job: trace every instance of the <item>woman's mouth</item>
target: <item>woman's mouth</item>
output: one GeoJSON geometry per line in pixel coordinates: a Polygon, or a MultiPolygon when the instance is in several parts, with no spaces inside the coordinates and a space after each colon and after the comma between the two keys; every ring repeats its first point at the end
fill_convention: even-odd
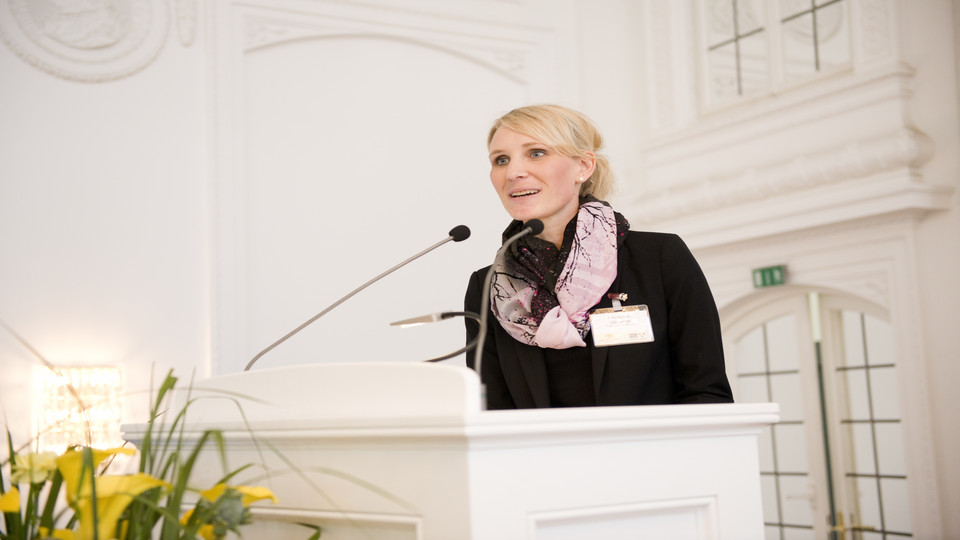
{"type": "Polygon", "coordinates": [[[524,197],[537,194],[540,190],[531,189],[529,190],[525,190],[512,193],[510,195],[511,198],[517,198],[524,197]]]}

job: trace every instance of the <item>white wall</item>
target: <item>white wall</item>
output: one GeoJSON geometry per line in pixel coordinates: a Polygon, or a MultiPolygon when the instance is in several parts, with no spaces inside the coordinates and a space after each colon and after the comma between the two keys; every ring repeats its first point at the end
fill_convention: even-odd
{"type": "MultiPolygon", "coordinates": [[[[467,224],[474,234],[466,243],[449,245],[384,280],[265,357],[257,367],[369,357],[411,361],[452,351],[463,343],[459,320],[406,331],[387,326],[389,321],[430,312],[460,309],[467,275],[490,260],[508,219],[488,185],[484,138],[491,119],[520,103],[553,100],[575,105],[579,83],[573,2],[478,0],[454,3],[422,0],[403,2],[176,2],[149,0],[118,4],[122,23],[86,33],[106,46],[85,48],[83,32],[59,35],[40,17],[59,15],[66,31],[84,26],[56,9],[29,11],[7,0],[0,4],[0,159],[3,169],[0,196],[0,317],[54,364],[120,365],[128,392],[146,392],[153,372],[159,377],[171,369],[182,378],[239,370],[256,352],[366,280],[441,239],[454,225],[467,224]]],[[[0,336],[0,405],[18,434],[28,431],[30,392],[38,362],[13,337],[0,336]]],[[[145,400],[139,396],[124,403],[124,421],[143,419],[145,400]]]]}
{"type": "MultiPolygon", "coordinates": [[[[960,193],[954,191],[949,211],[931,213],[919,224],[917,238],[918,259],[917,267],[922,318],[918,323],[925,349],[931,420],[944,530],[950,536],[960,531],[960,516],[954,510],[960,506],[960,464],[956,458],[960,453],[960,433],[957,429],[957,415],[950,412],[960,410],[960,396],[951,381],[960,380],[960,344],[956,331],[956,308],[960,295],[960,283],[956,278],[960,257],[960,211],[957,206],[960,193]]],[[[941,1],[904,5],[902,35],[906,61],[917,69],[914,90],[907,113],[917,126],[935,138],[938,150],[922,173],[931,181],[956,188],[960,183],[960,132],[957,101],[957,68],[960,64],[954,45],[960,36],[955,18],[960,7],[957,2],[941,1]]]]}
{"type": "MultiPolygon", "coordinates": [[[[204,42],[182,46],[171,29],[157,59],[127,77],[103,82],[76,82],[42,71],[14,53],[8,41],[0,45],[0,306],[0,317],[54,363],[121,365],[127,390],[148,390],[150,373],[174,369],[182,377],[209,375],[210,310],[208,185],[205,178],[207,137],[204,42]]],[[[0,335],[0,408],[14,426],[24,427],[29,416],[28,387],[37,361],[5,333],[0,335]]],[[[11,40],[10,19],[5,19],[6,37],[11,40]]],[[[147,402],[138,398],[131,405],[147,402]]]]}
{"type": "Polygon", "coordinates": [[[324,2],[266,2],[243,5],[217,4],[213,90],[217,145],[209,159],[217,165],[214,177],[215,233],[212,367],[215,373],[237,371],[264,348],[370,278],[445,237],[452,227],[463,222],[474,232],[467,243],[447,246],[378,283],[260,359],[257,368],[360,358],[413,361],[456,350],[463,342],[461,321],[413,329],[391,328],[389,322],[427,313],[461,309],[467,276],[492,258],[508,220],[488,185],[484,138],[491,120],[518,104],[533,101],[568,101],[576,94],[577,79],[568,75],[572,67],[571,2],[383,3],[378,6],[324,2]]]}

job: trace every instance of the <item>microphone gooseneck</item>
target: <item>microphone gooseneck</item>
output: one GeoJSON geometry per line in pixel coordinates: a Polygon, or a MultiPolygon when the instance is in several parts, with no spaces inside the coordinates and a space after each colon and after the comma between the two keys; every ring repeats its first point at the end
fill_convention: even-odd
{"type": "Polygon", "coordinates": [[[261,351],[249,361],[243,371],[247,371],[264,355],[311,324],[324,315],[367,287],[405,265],[419,258],[433,250],[450,241],[458,242],[467,239],[470,235],[470,229],[464,225],[459,225],[448,232],[448,237],[405,260],[366,282],[332,304],[308,320],[261,351]]]}
{"type": "MultiPolygon", "coordinates": [[[[526,222],[522,230],[505,241],[497,252],[493,263],[488,270],[486,274],[481,295],[479,333],[476,341],[474,367],[480,379],[481,387],[483,386],[483,377],[481,369],[482,356],[490,308],[484,305],[489,302],[490,289],[493,273],[498,264],[502,260],[507,248],[523,236],[540,234],[544,228],[543,222],[538,219],[533,219],[526,222]]],[[[483,397],[484,401],[483,406],[485,406],[485,393],[483,397]]]]}
{"type": "MultiPolygon", "coordinates": [[[[390,323],[391,326],[399,326],[403,327],[410,326],[415,326],[439,321],[449,319],[453,317],[463,317],[470,318],[476,321],[480,321],[480,317],[477,313],[462,311],[455,312],[446,312],[434,313],[422,316],[415,317],[390,323]]],[[[429,363],[437,362],[451,358],[465,352],[469,352],[477,343],[479,338],[479,334],[463,347],[451,353],[428,359],[422,361],[429,363]]]]}

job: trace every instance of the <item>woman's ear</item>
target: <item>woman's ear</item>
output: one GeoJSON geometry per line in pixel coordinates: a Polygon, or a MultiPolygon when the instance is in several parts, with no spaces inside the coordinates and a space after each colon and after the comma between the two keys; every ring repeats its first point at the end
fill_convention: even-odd
{"type": "Polygon", "coordinates": [[[579,176],[586,180],[593,174],[596,164],[596,158],[594,152],[586,152],[580,159],[580,172],[579,176]]]}

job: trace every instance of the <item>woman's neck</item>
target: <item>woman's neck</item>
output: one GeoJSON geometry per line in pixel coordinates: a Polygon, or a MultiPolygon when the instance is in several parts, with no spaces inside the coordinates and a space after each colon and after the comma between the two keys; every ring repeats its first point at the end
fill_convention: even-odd
{"type": "Polygon", "coordinates": [[[579,206],[573,208],[569,215],[565,216],[553,216],[551,219],[543,220],[544,228],[542,232],[537,237],[545,241],[553,243],[559,250],[563,242],[565,230],[572,220],[576,219],[579,211],[579,206]]]}
{"type": "Polygon", "coordinates": [[[560,249],[563,239],[563,235],[566,224],[556,225],[549,225],[545,224],[543,232],[536,237],[552,243],[559,249],[560,249]]]}

